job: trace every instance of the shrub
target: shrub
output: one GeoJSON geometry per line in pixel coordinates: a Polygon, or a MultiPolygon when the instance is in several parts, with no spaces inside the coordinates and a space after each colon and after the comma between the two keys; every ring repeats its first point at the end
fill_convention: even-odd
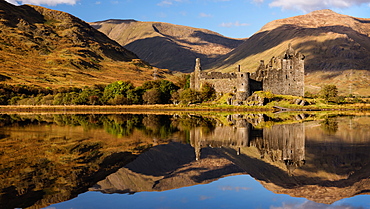
{"type": "Polygon", "coordinates": [[[201,102],[201,98],[200,93],[195,90],[188,88],[189,89],[181,90],[179,94],[180,94],[180,99],[181,103],[186,104],[197,103],[201,102]]]}
{"type": "Polygon", "coordinates": [[[154,88],[147,91],[143,94],[143,100],[145,104],[158,104],[162,103],[162,94],[160,90],[156,88],[154,88]]]}
{"type": "Polygon", "coordinates": [[[323,99],[328,102],[329,101],[334,101],[335,99],[338,95],[338,90],[336,86],[337,85],[326,85],[322,87],[320,94],[323,99]]]}

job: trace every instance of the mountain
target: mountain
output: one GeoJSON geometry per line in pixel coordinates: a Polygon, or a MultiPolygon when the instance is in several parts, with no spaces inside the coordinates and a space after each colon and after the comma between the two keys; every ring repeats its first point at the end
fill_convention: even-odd
{"type": "Polygon", "coordinates": [[[116,172],[108,176],[89,189],[91,191],[99,191],[105,193],[131,193],[147,191],[163,191],[201,184],[206,184],[227,176],[244,174],[243,170],[210,148],[203,149],[202,158],[195,162],[194,148],[188,145],[177,143],[169,143],[169,144],[157,146],[152,148],[124,167],[121,168],[116,172]]]}
{"type": "MultiPolygon", "coordinates": [[[[334,119],[338,129],[330,134],[322,126],[323,122],[317,121],[277,124],[263,128],[262,133],[250,132],[248,144],[243,145],[236,143],[239,139],[245,139],[246,135],[238,134],[230,134],[231,138],[219,137],[220,133],[216,129],[211,133],[206,133],[199,129],[198,135],[193,128],[191,136],[203,136],[190,139],[191,144],[170,143],[153,147],[117,171],[96,184],[88,190],[109,193],[133,193],[147,191],[163,191],[190,186],[209,183],[224,177],[233,175],[248,174],[271,192],[304,198],[318,203],[331,204],[337,201],[359,195],[369,194],[370,179],[368,178],[370,173],[369,152],[370,146],[369,117],[360,117],[349,119],[349,117],[340,117],[334,119]],[[201,146],[200,157],[196,160],[197,148],[201,146]],[[296,132],[302,128],[303,134],[300,138],[296,132]],[[286,135],[295,136],[294,140],[289,141],[286,135]],[[302,144],[304,149],[299,149],[302,144]]],[[[233,119],[236,123],[229,127],[237,132],[238,128],[244,128],[241,122],[246,119],[233,119]]],[[[224,130],[225,126],[216,125],[224,130]]]]}
{"type": "Polygon", "coordinates": [[[236,65],[241,65],[242,71],[248,71],[253,72],[257,69],[260,60],[264,60],[268,61],[274,56],[282,55],[290,42],[294,48],[302,53],[306,56],[305,62],[306,78],[306,91],[317,92],[323,84],[336,84],[342,94],[351,94],[370,95],[369,89],[370,83],[368,79],[370,76],[370,61],[368,58],[370,55],[370,19],[359,18],[338,14],[330,10],[319,10],[308,14],[279,20],[272,21],[264,26],[257,32],[234,50],[223,56],[213,63],[205,66],[205,69],[209,69],[217,71],[229,72],[235,70],[236,65]]]}
{"type": "Polygon", "coordinates": [[[211,63],[213,59],[225,54],[229,52],[242,43],[244,40],[228,38],[209,30],[158,22],[143,22],[132,20],[119,20],[111,19],[111,20],[89,23],[94,27],[136,54],[142,59],[148,62],[152,65],[161,68],[169,69],[175,71],[188,72],[192,72],[194,67],[196,58],[201,58],[202,63],[211,63]]]}
{"type": "Polygon", "coordinates": [[[32,84],[44,86],[78,85],[78,86],[95,84],[96,83],[109,83],[118,80],[125,80],[129,79],[135,83],[140,83],[144,80],[152,80],[153,68],[142,61],[134,54],[92,27],[85,22],[69,14],[63,12],[52,10],[38,6],[27,5],[17,6],[10,4],[3,0],[0,0],[0,60],[2,64],[0,70],[0,81],[5,81],[9,84],[32,84]]]}

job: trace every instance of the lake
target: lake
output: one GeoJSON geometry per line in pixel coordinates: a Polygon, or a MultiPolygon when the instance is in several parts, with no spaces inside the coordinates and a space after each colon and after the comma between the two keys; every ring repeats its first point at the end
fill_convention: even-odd
{"type": "Polygon", "coordinates": [[[280,113],[214,113],[200,114],[183,112],[166,114],[0,114],[0,208],[36,208],[59,209],[114,208],[266,208],[274,209],[291,208],[333,208],[337,209],[370,208],[370,117],[368,113],[344,113],[338,114],[330,112],[280,113]]]}

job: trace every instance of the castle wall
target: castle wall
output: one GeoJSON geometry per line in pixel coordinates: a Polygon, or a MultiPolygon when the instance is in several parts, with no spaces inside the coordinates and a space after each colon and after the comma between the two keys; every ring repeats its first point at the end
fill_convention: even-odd
{"type": "Polygon", "coordinates": [[[263,148],[267,153],[272,150],[281,150],[281,155],[278,160],[286,160],[294,162],[297,162],[305,160],[305,152],[304,154],[305,146],[305,131],[303,123],[298,123],[294,124],[275,125],[270,128],[263,128],[263,148]]]}
{"type": "Polygon", "coordinates": [[[239,73],[241,72],[233,73],[210,72],[200,72],[197,77],[197,73],[194,73],[194,89],[200,90],[204,83],[208,83],[212,85],[216,92],[221,93],[236,93],[236,100],[245,100],[250,94],[249,73],[239,73]]]}
{"type": "Polygon", "coordinates": [[[190,137],[190,142],[193,147],[203,147],[210,146],[214,147],[227,146],[231,146],[246,147],[249,145],[250,135],[251,124],[247,123],[245,119],[237,121],[242,124],[236,124],[236,126],[217,126],[213,129],[211,133],[204,133],[201,127],[191,129],[190,137]]]}
{"type": "Polygon", "coordinates": [[[201,85],[205,83],[208,83],[212,85],[216,92],[221,93],[235,93],[236,91],[235,80],[231,79],[201,79],[200,81],[201,85]]]}
{"type": "Polygon", "coordinates": [[[305,128],[303,123],[286,124],[276,125],[269,127],[263,128],[263,130],[254,130],[249,120],[243,117],[238,117],[236,114],[230,117],[229,122],[233,124],[232,126],[226,126],[219,124],[210,132],[204,132],[201,127],[193,128],[190,133],[190,143],[195,149],[197,159],[201,158],[200,157],[201,148],[210,146],[213,147],[220,147],[224,146],[231,147],[255,147],[260,151],[261,157],[269,157],[273,161],[285,161],[287,166],[300,166],[305,161],[305,128]]]}
{"type": "Polygon", "coordinates": [[[281,68],[269,68],[265,70],[263,79],[262,84],[263,91],[269,91],[275,94],[289,95],[300,96],[304,96],[304,61],[297,58],[291,59],[285,59],[281,60],[281,68]]]}
{"type": "Polygon", "coordinates": [[[232,73],[210,72],[201,72],[200,61],[199,57],[196,61],[195,71],[192,73],[191,80],[191,89],[200,90],[203,84],[207,83],[211,84],[217,93],[234,93],[237,101],[244,101],[255,91],[269,91],[275,94],[299,96],[304,96],[304,55],[295,52],[290,44],[283,58],[273,57],[266,66],[262,60],[256,72],[251,74],[243,72],[240,72],[240,66],[238,66],[237,72],[232,73]]]}

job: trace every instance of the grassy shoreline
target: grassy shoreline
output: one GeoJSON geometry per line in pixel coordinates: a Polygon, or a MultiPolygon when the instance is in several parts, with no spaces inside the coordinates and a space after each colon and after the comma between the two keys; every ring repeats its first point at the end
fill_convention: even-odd
{"type": "MultiPolygon", "coordinates": [[[[193,105],[189,106],[173,105],[168,104],[166,105],[114,105],[116,106],[108,105],[39,105],[34,106],[30,105],[6,105],[0,106],[0,113],[40,113],[44,112],[51,113],[115,113],[137,112],[139,113],[146,112],[209,112],[213,111],[218,112],[276,112],[280,110],[272,106],[228,106],[224,105],[220,106],[212,105],[193,105]]],[[[358,111],[370,111],[370,104],[360,106],[350,105],[333,105],[322,107],[313,105],[309,106],[286,107],[287,111],[358,111]]]]}

